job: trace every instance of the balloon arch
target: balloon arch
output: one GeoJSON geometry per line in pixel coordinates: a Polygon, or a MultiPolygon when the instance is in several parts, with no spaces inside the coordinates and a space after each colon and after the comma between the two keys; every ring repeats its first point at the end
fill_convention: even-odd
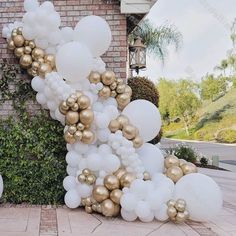
{"type": "Polygon", "coordinates": [[[64,135],[68,152],[66,158],[68,175],[62,183],[66,191],[65,198],[65,204],[70,208],[76,208],[83,205],[87,213],[98,212],[108,217],[120,214],[126,221],[133,221],[138,218],[145,223],[155,219],[162,221],[170,220],[180,223],[188,219],[199,220],[207,220],[218,213],[222,205],[222,199],[221,192],[217,184],[210,178],[197,172],[196,166],[174,156],[169,156],[164,159],[163,154],[157,146],[147,143],[157,135],[161,126],[161,117],[157,108],[151,103],[145,100],[130,101],[132,90],[122,79],[117,78],[112,71],[107,71],[104,63],[100,56],[108,50],[112,37],[109,25],[103,18],[96,16],[88,16],[79,21],[74,29],[68,27],[60,28],[61,20],[52,3],[46,0],[41,6],[37,0],[24,0],[24,7],[26,11],[21,22],[17,22],[7,25],[3,28],[3,35],[7,40],[9,49],[13,50],[21,65],[32,77],[32,88],[37,92],[36,99],[42,107],[49,110],[52,118],[59,121],[65,126],[64,135]]]}

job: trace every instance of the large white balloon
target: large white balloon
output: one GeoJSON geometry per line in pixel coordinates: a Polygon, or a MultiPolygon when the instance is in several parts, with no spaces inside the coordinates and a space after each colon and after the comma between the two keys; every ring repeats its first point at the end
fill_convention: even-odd
{"type": "Polygon", "coordinates": [[[76,188],[77,184],[76,182],[76,178],[72,176],[68,176],[64,178],[63,182],[63,186],[66,191],[70,191],[68,190],[72,189],[76,188]]]}
{"type": "Polygon", "coordinates": [[[107,22],[102,18],[101,17],[92,15],[93,16],[89,16],[85,17],[79,21],[75,28],[75,40],[76,40],[87,45],[94,57],[98,57],[105,53],[108,49],[110,45],[112,37],[110,28],[107,22]]]}
{"type": "Polygon", "coordinates": [[[1,198],[3,191],[3,180],[1,174],[0,176],[0,198],[1,198]]]}
{"type": "Polygon", "coordinates": [[[71,189],[65,194],[64,201],[67,206],[67,207],[72,208],[76,208],[80,205],[81,199],[81,198],[78,193],[75,189],[71,189]]]}
{"type": "Polygon", "coordinates": [[[205,175],[198,173],[189,174],[184,176],[176,183],[175,188],[175,199],[184,199],[186,202],[188,210],[190,214],[190,218],[193,220],[202,221],[209,220],[218,215],[222,207],[222,195],[221,191],[219,187],[213,179],[205,175]]]}
{"type": "Polygon", "coordinates": [[[155,105],[150,102],[146,100],[140,99],[141,100],[136,100],[128,104],[123,111],[122,114],[128,117],[131,123],[139,129],[139,132],[145,143],[151,140],[157,136],[160,130],[161,126],[161,118],[160,113],[158,109],[155,105]]]}
{"type": "Polygon", "coordinates": [[[24,9],[27,11],[35,11],[39,6],[39,2],[36,0],[25,0],[24,3],[24,9]]]}
{"type": "Polygon", "coordinates": [[[152,144],[146,143],[142,146],[142,147],[137,150],[137,152],[139,155],[139,157],[143,164],[146,170],[147,171],[152,175],[153,175],[158,172],[161,173],[163,172],[164,166],[164,158],[162,153],[159,148],[152,144]]]}
{"type": "Polygon", "coordinates": [[[92,66],[92,56],[90,52],[86,46],[80,43],[76,42],[70,42],[60,47],[56,55],[56,66],[59,74],[65,78],[68,81],[75,83],[84,79],[88,76],[91,70],[92,66]]]}

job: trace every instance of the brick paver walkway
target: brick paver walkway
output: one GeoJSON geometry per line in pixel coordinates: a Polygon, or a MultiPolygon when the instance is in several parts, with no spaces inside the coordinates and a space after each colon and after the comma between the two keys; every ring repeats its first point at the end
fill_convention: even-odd
{"type": "Polygon", "coordinates": [[[100,215],[94,214],[90,215],[85,213],[83,209],[70,210],[64,206],[56,208],[51,206],[39,206],[9,205],[2,205],[0,208],[0,236],[85,236],[89,235],[100,236],[158,236],[187,236],[185,235],[195,236],[199,235],[206,236],[211,236],[215,235],[224,236],[236,236],[236,200],[235,196],[236,186],[236,173],[203,169],[200,172],[207,174],[214,178],[222,188],[224,197],[224,206],[220,215],[216,216],[214,220],[202,223],[189,221],[186,224],[178,225],[168,222],[163,223],[155,221],[148,223],[143,223],[138,221],[132,222],[126,222],[119,218],[115,218],[107,219],[100,215]]]}

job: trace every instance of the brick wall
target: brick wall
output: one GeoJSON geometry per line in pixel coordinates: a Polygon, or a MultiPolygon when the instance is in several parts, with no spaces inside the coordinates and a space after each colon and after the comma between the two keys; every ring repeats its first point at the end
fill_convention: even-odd
{"type": "MultiPolygon", "coordinates": [[[[81,18],[85,16],[94,14],[102,17],[106,19],[111,27],[113,38],[112,43],[107,53],[102,57],[106,63],[108,68],[114,71],[118,77],[122,78],[126,78],[126,71],[127,49],[127,26],[126,19],[125,15],[121,15],[120,12],[119,1],[117,0],[105,1],[107,0],[53,0],[54,5],[56,9],[60,14],[62,21],[62,26],[70,26],[74,27],[81,18]]],[[[0,33],[2,30],[3,25],[9,23],[13,22],[17,20],[21,20],[24,13],[23,4],[23,0],[0,0],[0,33]]],[[[8,51],[5,39],[0,36],[0,58],[8,58],[12,60],[13,56],[12,52],[8,51]]],[[[43,0],[40,1],[42,4],[43,0]]]]}

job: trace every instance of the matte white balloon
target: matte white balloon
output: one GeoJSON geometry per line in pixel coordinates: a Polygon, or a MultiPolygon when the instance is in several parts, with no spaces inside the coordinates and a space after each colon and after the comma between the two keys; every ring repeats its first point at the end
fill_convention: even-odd
{"type": "Polygon", "coordinates": [[[125,211],[134,211],[138,201],[137,200],[136,196],[132,193],[125,193],[127,194],[123,194],[120,201],[121,207],[124,208],[125,211]]]}
{"type": "Polygon", "coordinates": [[[31,85],[34,90],[38,92],[42,92],[44,89],[45,83],[44,79],[43,79],[38,76],[37,76],[33,78],[31,82],[31,85]]]}
{"type": "Polygon", "coordinates": [[[81,158],[82,158],[81,155],[80,155],[74,151],[69,151],[71,152],[68,152],[66,156],[66,160],[67,164],[71,166],[72,167],[76,168],[78,165],[81,158]]]}
{"type": "Polygon", "coordinates": [[[80,43],[76,42],[70,42],[60,47],[56,55],[56,66],[59,74],[64,77],[67,81],[74,82],[76,82],[85,79],[89,74],[91,70],[92,66],[92,56],[90,52],[86,46],[80,43]]]}
{"type": "Polygon", "coordinates": [[[100,56],[105,53],[108,49],[110,45],[112,36],[110,28],[107,22],[102,18],[101,17],[92,15],[93,16],[88,16],[81,19],[78,23],[75,28],[75,40],[76,40],[87,45],[93,55],[93,57],[97,57],[100,56]]]}
{"type": "Polygon", "coordinates": [[[123,219],[129,222],[135,221],[137,218],[137,216],[134,211],[127,211],[123,209],[125,208],[121,208],[121,215],[123,219]]]}
{"type": "Polygon", "coordinates": [[[36,0],[25,0],[24,3],[24,9],[27,11],[32,11],[36,10],[39,6],[39,2],[36,0]]]}
{"type": "Polygon", "coordinates": [[[205,175],[198,173],[194,173],[183,176],[176,184],[175,187],[175,199],[184,199],[186,202],[188,210],[190,214],[190,218],[193,220],[202,221],[209,220],[217,216],[220,212],[222,208],[222,203],[223,203],[221,191],[219,187],[213,179],[205,175]]]}
{"type": "Polygon", "coordinates": [[[146,100],[140,99],[141,100],[137,100],[133,101],[126,106],[123,111],[122,114],[128,117],[131,123],[139,129],[139,132],[145,143],[151,140],[157,136],[160,130],[161,126],[161,118],[160,113],[158,109],[155,105],[150,102],[146,100]]]}
{"type": "Polygon", "coordinates": [[[107,172],[108,173],[112,173],[116,171],[120,166],[120,162],[119,158],[115,155],[111,154],[107,155],[106,155],[102,158],[103,164],[103,170],[107,172]]]}
{"type": "Polygon", "coordinates": [[[154,219],[154,213],[153,212],[149,212],[151,213],[147,216],[145,217],[139,217],[140,220],[145,223],[152,222],[154,219]]]}
{"type": "Polygon", "coordinates": [[[151,213],[150,205],[145,201],[139,201],[136,206],[135,208],[135,212],[138,217],[143,218],[149,217],[149,216],[151,213]]]}
{"type": "Polygon", "coordinates": [[[72,189],[76,188],[77,185],[75,177],[71,176],[68,176],[64,178],[63,182],[63,186],[66,191],[70,191],[68,190],[72,189]]]}
{"type": "Polygon", "coordinates": [[[93,171],[97,171],[101,169],[102,165],[102,158],[99,154],[95,153],[92,153],[88,155],[87,158],[87,164],[88,168],[92,170],[93,171]]]}
{"type": "Polygon", "coordinates": [[[64,201],[67,206],[68,207],[74,209],[72,208],[76,208],[80,205],[81,201],[81,198],[78,193],[75,189],[71,189],[65,194],[64,201]]]}
{"type": "Polygon", "coordinates": [[[155,218],[160,221],[164,221],[168,220],[169,216],[167,214],[167,210],[168,208],[166,204],[164,204],[156,211],[155,212],[155,218]]]}
{"type": "Polygon", "coordinates": [[[79,184],[77,188],[79,195],[83,198],[84,198],[88,197],[92,194],[93,186],[92,186],[85,184],[79,184]]]}

